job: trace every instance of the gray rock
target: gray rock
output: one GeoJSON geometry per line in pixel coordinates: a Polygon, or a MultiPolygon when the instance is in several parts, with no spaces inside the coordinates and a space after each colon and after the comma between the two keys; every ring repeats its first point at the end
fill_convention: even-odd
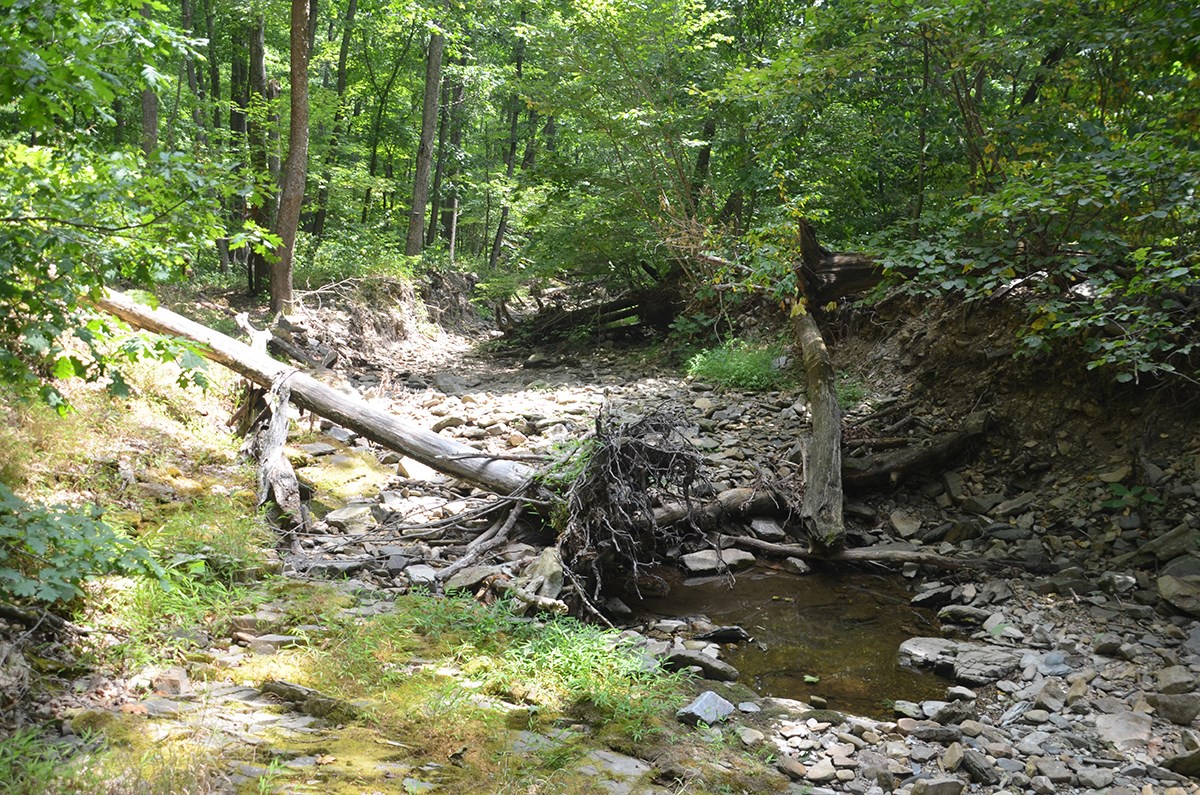
{"type": "Polygon", "coordinates": [[[929,589],[916,595],[910,600],[910,604],[915,607],[919,607],[937,610],[950,604],[952,600],[954,590],[952,586],[940,586],[940,587],[929,589]]]}
{"type": "Polygon", "coordinates": [[[910,795],[961,795],[965,788],[965,783],[956,778],[944,777],[920,779],[913,784],[910,795]]]}
{"type": "Polygon", "coordinates": [[[1097,734],[1101,740],[1112,744],[1120,750],[1129,750],[1146,744],[1151,737],[1152,720],[1149,714],[1124,710],[1098,716],[1095,720],[1097,734]]]}
{"type": "Polygon", "coordinates": [[[1162,764],[1166,769],[1182,775],[1194,778],[1200,777],[1200,749],[1196,749],[1166,759],[1162,764]]]}
{"type": "Polygon", "coordinates": [[[689,573],[696,574],[706,574],[718,572],[727,568],[735,570],[753,565],[755,561],[753,554],[737,549],[725,549],[720,551],[714,550],[704,550],[684,555],[681,560],[682,564],[689,573]]]}
{"type": "Polygon", "coordinates": [[[961,724],[962,722],[976,718],[978,714],[970,701],[954,701],[947,703],[943,703],[930,714],[930,718],[936,722],[945,725],[961,724]]]}
{"type": "Polygon", "coordinates": [[[248,644],[251,651],[258,653],[270,653],[282,649],[306,645],[305,640],[297,636],[278,634],[268,634],[257,637],[248,644]]]}
{"type": "Polygon", "coordinates": [[[1156,676],[1157,689],[1159,693],[1167,695],[1174,695],[1191,692],[1196,686],[1196,677],[1186,666],[1176,665],[1161,669],[1156,676]]]}
{"type": "Polygon", "coordinates": [[[805,778],[816,783],[822,783],[830,781],[836,778],[837,772],[831,760],[827,757],[823,757],[813,765],[808,767],[805,778]]]}
{"type": "Polygon", "coordinates": [[[1087,789],[1098,790],[1102,790],[1112,785],[1115,775],[1112,770],[1101,768],[1082,768],[1076,775],[1077,782],[1079,786],[1087,789]]]}
{"type": "Polygon", "coordinates": [[[332,558],[314,561],[306,570],[310,576],[331,579],[337,579],[344,578],[364,568],[368,561],[364,558],[332,558]]]}
{"type": "Polygon", "coordinates": [[[751,747],[760,745],[766,738],[764,733],[756,729],[744,726],[737,727],[736,733],[744,746],[751,747]]]}
{"type": "Polygon", "coordinates": [[[444,417],[436,422],[431,428],[434,433],[438,433],[444,430],[451,429],[463,426],[467,424],[467,420],[460,416],[454,415],[450,415],[444,417]]]}
{"type": "Polygon", "coordinates": [[[1030,788],[1038,795],[1056,795],[1058,789],[1050,779],[1043,775],[1035,775],[1030,780],[1030,788]]]}
{"type": "Polygon", "coordinates": [[[1020,657],[1018,652],[994,647],[986,647],[962,651],[955,657],[953,672],[955,680],[968,685],[981,685],[991,683],[1003,678],[1019,667],[1020,657]]]}
{"type": "Polygon", "coordinates": [[[678,721],[690,725],[701,723],[708,725],[714,725],[734,712],[734,705],[713,691],[705,691],[688,705],[678,710],[676,714],[678,721]]]}
{"type": "Polygon", "coordinates": [[[523,587],[528,591],[549,599],[557,599],[562,592],[564,581],[564,572],[560,555],[555,547],[547,547],[526,569],[519,580],[523,587]]]}
{"type": "Polygon", "coordinates": [[[1188,726],[1200,713],[1200,693],[1183,693],[1174,695],[1152,694],[1147,696],[1147,700],[1155,709],[1158,715],[1174,724],[1188,726]]]}
{"type": "Polygon", "coordinates": [[[952,604],[944,607],[938,611],[938,618],[945,622],[975,625],[982,625],[991,615],[990,611],[980,608],[952,604]]]}
{"type": "Polygon", "coordinates": [[[357,433],[348,429],[338,426],[333,426],[326,430],[326,435],[341,443],[348,444],[358,437],[357,433]]]}
{"type": "Polygon", "coordinates": [[[889,516],[889,520],[893,528],[901,538],[907,539],[917,534],[920,529],[922,524],[920,519],[914,516],[904,509],[896,509],[891,512],[889,516]]]}
{"type": "Polygon", "coordinates": [[[582,764],[577,769],[577,773],[589,778],[597,778],[601,779],[603,789],[615,795],[629,795],[635,791],[636,781],[646,775],[651,769],[649,765],[638,759],[606,749],[595,749],[586,755],[582,764]]]}
{"type": "Polygon", "coordinates": [[[758,538],[765,541],[776,542],[781,542],[787,539],[787,535],[784,529],[778,520],[770,517],[758,517],[751,520],[751,532],[758,538]]]}
{"type": "Polygon", "coordinates": [[[959,503],[960,507],[965,511],[978,514],[987,514],[995,507],[1003,502],[1005,498],[1003,494],[992,493],[980,495],[972,495],[964,497],[959,503]]]}
{"type": "Polygon", "coordinates": [[[964,750],[961,742],[954,742],[949,745],[943,754],[941,761],[941,765],[944,770],[948,772],[953,772],[959,769],[962,762],[964,750]]]}
{"type": "Polygon", "coordinates": [[[1072,780],[1073,774],[1069,767],[1064,763],[1057,759],[1041,759],[1036,762],[1036,768],[1041,776],[1045,777],[1055,784],[1067,784],[1072,780]]]}
{"type": "Polygon", "coordinates": [[[1032,492],[1026,492],[1018,496],[1000,503],[992,510],[991,515],[1000,518],[1006,518],[1022,514],[1032,506],[1035,496],[1032,492]]]}
{"type": "Polygon", "coordinates": [[[812,568],[807,562],[800,558],[794,557],[787,557],[784,562],[784,570],[790,573],[798,575],[806,575],[812,573],[812,568]]]}
{"type": "Polygon", "coordinates": [[[324,520],[327,524],[344,532],[357,534],[366,532],[375,527],[377,522],[370,505],[361,504],[349,506],[332,511],[325,515],[324,520]]]}
{"type": "Polygon", "coordinates": [[[331,455],[337,452],[337,448],[333,445],[325,442],[314,442],[299,445],[298,448],[309,455],[315,457],[321,457],[331,455]]]}
{"type": "Polygon", "coordinates": [[[176,666],[166,669],[153,680],[152,686],[154,693],[160,696],[190,696],[195,694],[195,690],[189,681],[186,671],[181,667],[176,666]]]}
{"type": "Polygon", "coordinates": [[[961,740],[963,734],[959,728],[952,726],[945,726],[931,721],[902,718],[897,721],[897,727],[900,732],[919,741],[928,743],[947,744],[961,740]]]}
{"type": "Polygon", "coordinates": [[[1200,577],[1194,576],[1174,576],[1166,575],[1158,578],[1156,583],[1158,592],[1160,597],[1178,609],[1193,616],[1200,616],[1200,577]]]}
{"type": "Polygon", "coordinates": [[[411,585],[420,586],[431,586],[436,582],[437,576],[437,571],[427,564],[413,564],[404,569],[404,573],[411,585]]]}
{"type": "Polygon", "coordinates": [[[1045,680],[1034,701],[1034,707],[1050,712],[1060,712],[1065,706],[1067,694],[1065,684],[1055,677],[1045,680]]]}
{"type": "Polygon", "coordinates": [[[455,590],[473,590],[483,581],[501,571],[503,567],[497,566],[468,566],[452,575],[444,584],[444,588],[447,592],[455,590]]]}
{"type": "Polygon", "coordinates": [[[720,681],[735,681],[740,674],[735,667],[702,652],[691,650],[681,650],[670,653],[663,662],[663,666],[670,670],[679,670],[693,666],[700,668],[705,678],[720,681]]]}
{"type": "Polygon", "coordinates": [[[961,767],[975,783],[992,786],[998,784],[1000,780],[1000,775],[985,754],[977,750],[969,748],[964,750],[961,767]]]}
{"type": "Polygon", "coordinates": [[[776,762],[777,768],[791,779],[798,780],[805,778],[808,771],[807,767],[803,764],[795,757],[789,754],[780,754],[776,762]]]}
{"type": "Polygon", "coordinates": [[[1107,657],[1118,657],[1122,648],[1125,644],[1124,638],[1116,632],[1105,632],[1095,639],[1093,643],[1093,650],[1095,654],[1107,657]]]}

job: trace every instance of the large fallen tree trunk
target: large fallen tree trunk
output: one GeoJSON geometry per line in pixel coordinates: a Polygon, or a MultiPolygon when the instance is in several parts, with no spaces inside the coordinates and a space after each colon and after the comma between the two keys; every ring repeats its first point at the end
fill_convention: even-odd
{"type": "Polygon", "coordinates": [[[672,285],[660,285],[655,287],[636,291],[620,297],[571,309],[547,308],[513,325],[509,331],[533,339],[544,340],[563,337],[578,329],[588,329],[594,332],[635,325],[664,330],[668,328],[680,307],[679,291],[672,285]]]}
{"type": "Polygon", "coordinates": [[[345,394],[296,369],[255,351],[249,346],[168,310],[138,303],[129,296],[115,291],[106,291],[94,304],[138,328],[168,336],[182,338],[199,345],[204,356],[267,388],[284,381],[290,387],[292,400],[297,406],[340,424],[389,449],[399,452],[447,474],[494,492],[509,494],[527,489],[536,471],[518,462],[481,457],[478,450],[430,431],[408,425],[390,413],[374,407],[357,397],[345,394]]]}
{"type": "Polygon", "coordinates": [[[943,469],[954,459],[963,453],[986,430],[988,419],[987,412],[976,412],[965,418],[962,429],[934,434],[930,438],[918,441],[908,440],[909,444],[901,449],[888,451],[864,461],[852,458],[845,459],[843,469],[843,483],[846,490],[861,493],[892,487],[908,475],[925,471],[943,469]]]}

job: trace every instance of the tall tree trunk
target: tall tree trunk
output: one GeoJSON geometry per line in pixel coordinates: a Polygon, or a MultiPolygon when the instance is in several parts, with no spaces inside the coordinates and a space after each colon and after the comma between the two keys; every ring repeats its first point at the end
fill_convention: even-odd
{"type": "Polygon", "coordinates": [[[406,255],[415,256],[421,254],[424,231],[424,218],[428,198],[434,139],[437,123],[444,39],[441,33],[435,31],[430,35],[426,61],[425,86],[422,107],[422,118],[420,140],[417,156],[406,244],[406,255]]]}
{"type": "Polygon", "coordinates": [[[207,39],[206,51],[207,57],[209,84],[209,95],[212,99],[213,121],[213,130],[220,130],[222,126],[220,66],[214,47],[215,39],[215,12],[213,6],[214,0],[205,0],[204,16],[207,39]]]}
{"type": "Polygon", "coordinates": [[[309,11],[309,0],[291,0],[290,70],[291,98],[288,154],[284,174],[277,229],[281,241],[278,260],[271,266],[270,293],[270,308],[272,312],[290,312],[293,303],[292,282],[295,244],[305,188],[308,154],[309,109],[307,71],[310,50],[309,11]]]}
{"type": "Polygon", "coordinates": [[[349,0],[346,10],[338,61],[336,84],[337,99],[332,130],[327,151],[324,160],[316,207],[311,228],[311,232],[318,241],[323,236],[327,217],[333,166],[336,160],[338,146],[345,114],[345,97],[347,82],[347,64],[358,0],[349,0]]]}
{"type": "Polygon", "coordinates": [[[424,246],[428,247],[435,243],[441,209],[443,179],[445,170],[447,153],[446,149],[449,121],[450,88],[443,82],[440,107],[437,137],[436,156],[433,181],[430,193],[430,203],[428,224],[426,228],[424,246]]]}
{"type": "MultiPolygon", "coordinates": [[[[199,79],[194,57],[190,51],[185,56],[186,75],[189,88],[196,101],[192,111],[192,120],[197,129],[197,142],[202,144],[207,142],[205,127],[204,105],[206,99],[204,85],[199,79]]],[[[181,0],[181,11],[183,26],[186,31],[194,37],[197,33],[194,21],[194,12],[191,0],[181,0]]]]}
{"type": "MultiPolygon", "coordinates": [[[[455,260],[460,189],[458,179],[461,172],[461,156],[463,121],[462,107],[465,95],[465,83],[460,72],[455,78],[451,91],[449,112],[450,132],[449,155],[453,164],[450,174],[450,185],[446,202],[441,214],[442,235],[447,242],[448,255],[451,265],[455,260]]],[[[465,58],[460,58],[457,63],[460,67],[465,66],[465,58]]]]}
{"type": "Polygon", "coordinates": [[[708,180],[713,145],[712,141],[715,136],[717,127],[716,119],[711,117],[705,121],[702,132],[703,143],[698,153],[693,178],[689,187],[690,213],[692,217],[698,217],[701,194],[708,180]]]}
{"type": "MultiPolygon", "coordinates": [[[[243,22],[239,21],[234,23],[231,35],[229,128],[231,132],[230,148],[235,154],[234,171],[240,173],[245,169],[247,121],[247,110],[249,103],[249,29],[243,22]]],[[[235,227],[241,227],[247,215],[247,203],[243,196],[235,194],[231,200],[230,212],[231,220],[235,227]]],[[[237,266],[245,263],[248,252],[247,246],[230,252],[231,263],[237,266]]]]}
{"type": "MultiPolygon", "coordinates": [[[[375,81],[369,58],[365,61],[369,78],[378,95],[372,121],[369,140],[370,157],[368,163],[368,173],[371,178],[376,177],[378,165],[378,153],[382,124],[391,91],[405,57],[415,37],[417,27],[415,23],[410,28],[408,37],[403,48],[395,60],[384,86],[380,87],[375,81]]],[[[369,217],[372,197],[372,188],[369,184],[364,193],[360,222],[366,224],[369,217]]]]}
{"type": "MultiPolygon", "coordinates": [[[[247,121],[247,133],[250,163],[254,179],[260,187],[260,192],[249,209],[249,218],[257,226],[264,229],[270,229],[270,208],[275,190],[275,182],[269,179],[267,164],[267,133],[268,119],[267,96],[267,81],[265,59],[265,16],[259,13],[254,20],[249,41],[249,71],[248,80],[251,100],[247,121]]],[[[251,295],[257,295],[267,286],[270,268],[263,252],[251,250],[247,256],[247,278],[248,290],[251,295]]]]}
{"type": "MultiPolygon", "coordinates": [[[[520,96],[515,88],[510,98],[508,114],[508,123],[509,133],[504,156],[504,161],[506,181],[510,182],[514,176],[520,106],[520,96]]],[[[489,258],[488,271],[494,271],[497,267],[505,238],[510,207],[506,199],[502,204],[498,223],[489,258]]],[[[515,79],[519,83],[523,73],[524,38],[519,36],[514,48],[515,79]]],[[[526,21],[526,12],[523,7],[520,13],[520,22],[523,26],[526,21]]]]}
{"type": "MultiPolygon", "coordinates": [[[[144,153],[148,155],[158,146],[158,99],[155,89],[151,86],[146,86],[141,92],[141,112],[142,124],[141,147],[144,153]]],[[[149,4],[142,4],[140,12],[143,19],[149,19],[151,10],[149,4]]]]}

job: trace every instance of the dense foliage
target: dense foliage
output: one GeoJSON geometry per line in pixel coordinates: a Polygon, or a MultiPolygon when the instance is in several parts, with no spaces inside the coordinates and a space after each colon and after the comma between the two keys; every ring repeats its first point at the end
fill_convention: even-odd
{"type": "MultiPolygon", "coordinates": [[[[482,299],[498,303],[557,284],[626,287],[673,280],[707,313],[742,287],[785,299],[794,292],[798,218],[812,221],[826,245],[873,252],[906,291],[983,300],[1002,294],[1030,308],[1022,348],[1032,353],[1066,337],[1123,380],[1148,374],[1196,376],[1197,203],[1200,12],[1183,0],[1142,3],[1067,0],[796,2],[693,0],[485,3],[449,7],[425,0],[333,0],[310,23],[311,150],[298,254],[298,280],[411,270],[404,248],[423,249],[417,268],[468,268],[480,273],[482,299]],[[418,188],[430,196],[414,222],[409,199],[418,188]]],[[[278,0],[182,0],[176,5],[95,0],[63,6],[51,0],[17,0],[0,8],[0,140],[2,320],[0,362],[6,377],[102,373],[103,361],[90,347],[103,326],[78,316],[78,296],[116,277],[143,281],[173,276],[240,280],[261,291],[273,244],[291,85],[289,9],[278,0]]]]}

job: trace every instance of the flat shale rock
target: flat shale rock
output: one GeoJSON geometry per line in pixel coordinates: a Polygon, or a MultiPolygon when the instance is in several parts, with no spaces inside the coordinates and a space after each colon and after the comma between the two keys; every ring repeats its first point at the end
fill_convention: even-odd
{"type": "Polygon", "coordinates": [[[669,654],[663,662],[663,666],[671,670],[679,670],[693,666],[700,668],[705,678],[717,681],[734,681],[739,677],[739,672],[734,666],[699,651],[687,650],[682,650],[669,654]]]}
{"type": "Polygon", "coordinates": [[[677,718],[682,722],[689,725],[695,725],[701,722],[711,726],[733,713],[735,709],[734,705],[713,691],[705,691],[690,703],[677,711],[677,718]]]}
{"type": "Polygon", "coordinates": [[[755,558],[751,553],[736,549],[704,550],[684,555],[682,561],[684,567],[690,574],[709,574],[718,572],[727,568],[735,570],[748,567],[754,564],[755,558]]]}

